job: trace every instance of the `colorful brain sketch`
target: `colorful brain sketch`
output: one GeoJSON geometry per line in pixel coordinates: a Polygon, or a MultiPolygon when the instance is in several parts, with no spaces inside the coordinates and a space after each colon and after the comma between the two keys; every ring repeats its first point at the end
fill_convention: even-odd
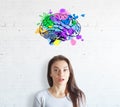
{"type": "Polygon", "coordinates": [[[81,26],[78,22],[77,20],[78,16],[74,14],[72,15],[68,13],[65,9],[59,9],[61,10],[57,13],[54,13],[54,14],[51,12],[47,13],[49,14],[44,14],[44,16],[42,16],[42,20],[40,24],[39,22],[39,26],[38,31],[40,34],[42,36],[49,41],[49,44],[54,45],[58,45],[62,42],[64,41],[71,40],[71,44],[75,46],[76,40],[72,39],[75,37],[77,39],[81,39],[79,40],[83,41],[82,36],[80,34],[81,30],[81,26]]]}

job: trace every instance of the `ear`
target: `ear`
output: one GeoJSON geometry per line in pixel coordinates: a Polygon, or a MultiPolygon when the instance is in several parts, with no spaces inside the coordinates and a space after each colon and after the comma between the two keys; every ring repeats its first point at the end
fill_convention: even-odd
{"type": "Polygon", "coordinates": [[[50,72],[50,77],[52,77],[52,74],[50,72]]]}
{"type": "Polygon", "coordinates": [[[69,73],[69,79],[71,75],[69,73]]]}

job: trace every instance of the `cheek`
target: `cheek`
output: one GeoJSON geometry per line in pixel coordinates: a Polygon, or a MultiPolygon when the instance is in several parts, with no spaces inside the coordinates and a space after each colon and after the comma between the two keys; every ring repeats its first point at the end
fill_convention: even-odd
{"type": "Polygon", "coordinates": [[[56,79],[56,75],[55,75],[51,73],[50,76],[52,79],[56,79]]]}
{"type": "Polygon", "coordinates": [[[69,80],[70,75],[69,72],[66,76],[67,79],[69,80]]]}

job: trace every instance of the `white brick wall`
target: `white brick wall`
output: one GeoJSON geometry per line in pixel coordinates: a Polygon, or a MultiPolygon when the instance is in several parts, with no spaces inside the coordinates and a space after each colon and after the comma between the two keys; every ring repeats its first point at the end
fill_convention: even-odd
{"type": "Polygon", "coordinates": [[[119,0],[114,1],[110,0],[93,1],[87,0],[37,0],[39,1],[31,0],[27,1],[23,0],[1,0],[0,3],[0,107],[32,107],[34,95],[37,91],[48,87],[46,76],[46,69],[48,60],[54,55],[58,54],[62,54],[68,56],[72,62],[75,73],[77,83],[84,91],[86,95],[87,99],[87,107],[120,107],[120,72],[120,36],[120,16],[119,12],[120,8],[119,6],[120,2],[119,0]],[[86,18],[81,18],[80,21],[82,28],[81,34],[82,34],[85,40],[84,42],[77,42],[77,46],[71,46],[69,42],[62,43],[61,45],[56,47],[48,45],[48,41],[38,35],[34,33],[37,27],[36,23],[39,21],[39,14],[46,12],[50,9],[57,12],[60,8],[65,8],[72,13],[81,14],[82,12],[86,14],[86,18]]]}

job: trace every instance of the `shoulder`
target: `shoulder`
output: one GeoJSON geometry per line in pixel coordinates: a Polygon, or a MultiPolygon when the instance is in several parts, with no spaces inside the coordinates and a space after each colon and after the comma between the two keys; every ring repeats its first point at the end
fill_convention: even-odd
{"type": "Polygon", "coordinates": [[[48,91],[47,93],[48,89],[46,89],[38,91],[35,95],[36,98],[38,99],[42,97],[47,95],[48,91]]]}
{"type": "Polygon", "coordinates": [[[44,100],[46,96],[47,98],[47,95],[48,91],[47,93],[48,89],[45,89],[43,90],[38,91],[35,95],[33,106],[34,107],[40,107],[44,105],[45,100],[44,100]]]}

